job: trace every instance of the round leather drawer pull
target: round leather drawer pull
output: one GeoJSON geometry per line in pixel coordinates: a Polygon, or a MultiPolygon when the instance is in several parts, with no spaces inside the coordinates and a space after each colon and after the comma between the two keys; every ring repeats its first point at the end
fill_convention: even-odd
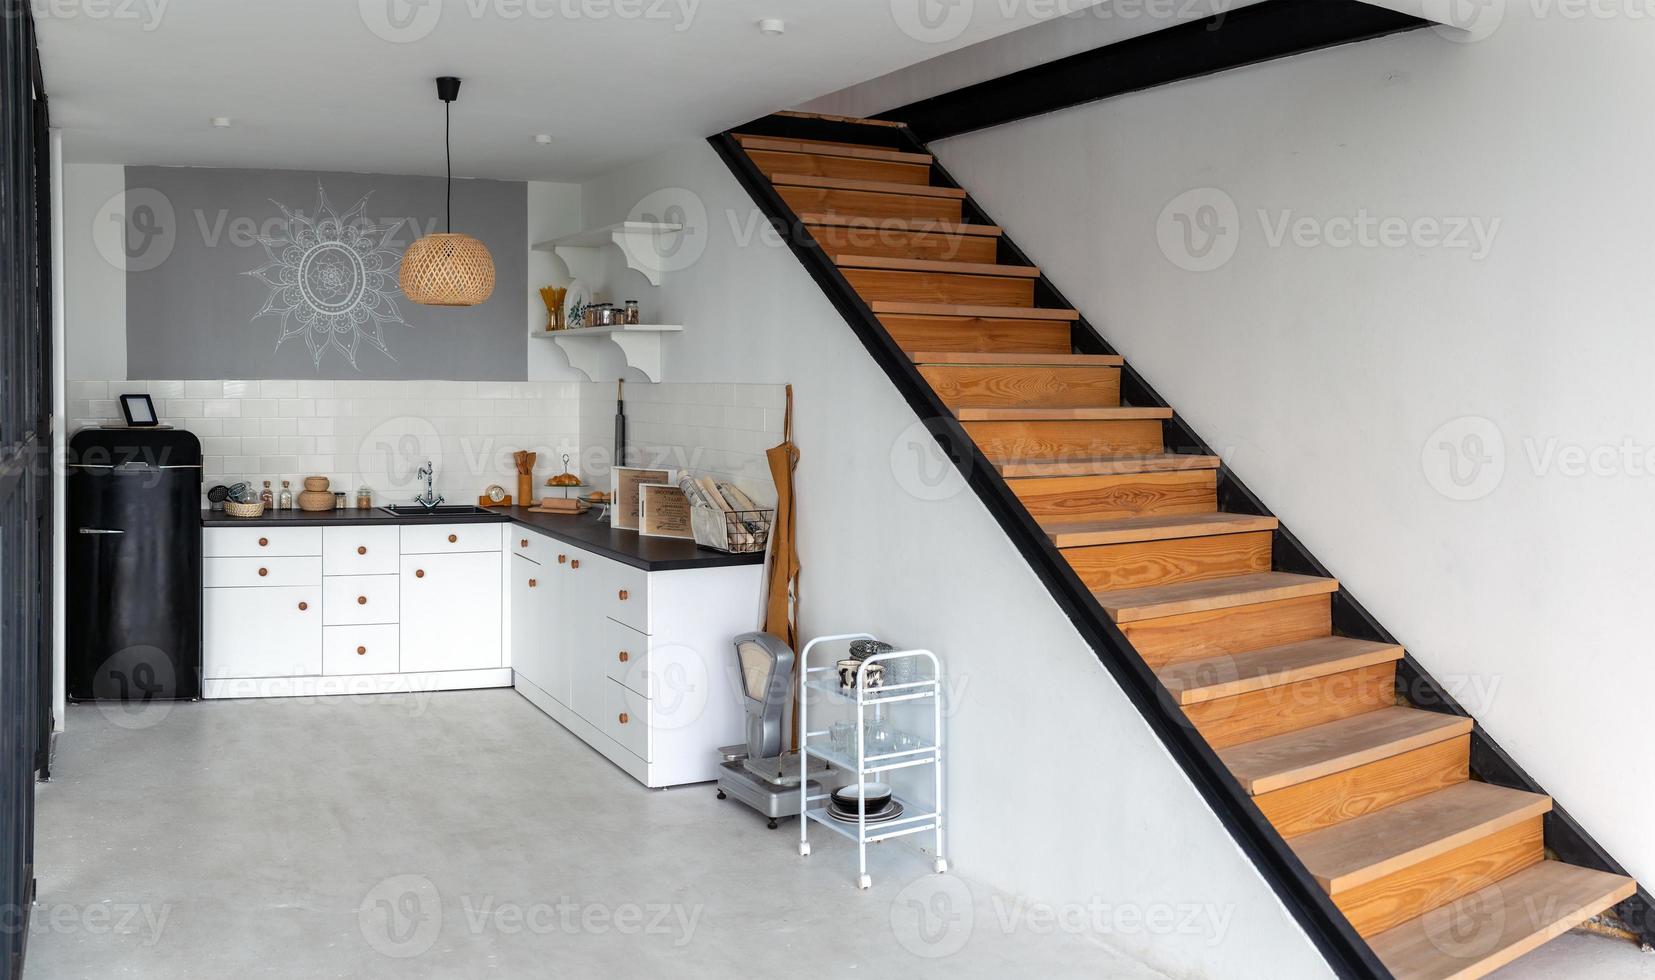
{"type": "Polygon", "coordinates": [[[528,539],[520,539],[520,548],[527,548],[529,544],[528,539]]]}
{"type": "Polygon", "coordinates": [[[457,543],[457,534],[451,534],[447,536],[448,543],[457,543]]]}
{"type": "Polygon", "coordinates": [[[629,722],[629,718],[628,714],[623,712],[618,715],[618,719],[620,724],[626,724],[629,722]]]}
{"type": "Polygon", "coordinates": [[[367,552],[367,548],[364,546],[359,546],[356,550],[359,555],[365,555],[367,552]]]}
{"type": "Polygon", "coordinates": [[[367,651],[365,646],[358,646],[356,651],[359,656],[365,655],[367,651]]]}
{"type": "Polygon", "coordinates": [[[366,596],[359,596],[357,600],[359,605],[365,605],[368,601],[366,596]]]}
{"type": "Polygon", "coordinates": [[[258,569],[258,575],[261,577],[266,577],[268,574],[268,569],[263,567],[258,569]]]}
{"type": "Polygon", "coordinates": [[[618,596],[619,600],[624,601],[628,599],[629,595],[628,590],[622,589],[618,591],[618,596]]]}
{"type": "Polygon", "coordinates": [[[298,603],[298,608],[300,611],[304,611],[308,610],[308,603],[303,601],[302,601],[298,603]]]}
{"type": "Polygon", "coordinates": [[[629,653],[626,651],[620,651],[618,654],[618,662],[625,663],[629,661],[629,653]]]}
{"type": "Polygon", "coordinates": [[[264,547],[268,546],[269,542],[267,537],[261,537],[258,541],[259,546],[264,547]]]}
{"type": "Polygon", "coordinates": [[[571,559],[570,564],[571,568],[576,569],[580,568],[580,563],[578,559],[571,559]]]}
{"type": "Polygon", "coordinates": [[[532,578],[528,580],[528,587],[533,588],[537,587],[537,580],[532,578]]]}
{"type": "Polygon", "coordinates": [[[415,574],[416,578],[423,578],[425,574],[424,569],[416,569],[415,574]]]}
{"type": "Polygon", "coordinates": [[[567,556],[561,554],[557,556],[557,562],[560,564],[564,564],[567,560],[567,556]]]}

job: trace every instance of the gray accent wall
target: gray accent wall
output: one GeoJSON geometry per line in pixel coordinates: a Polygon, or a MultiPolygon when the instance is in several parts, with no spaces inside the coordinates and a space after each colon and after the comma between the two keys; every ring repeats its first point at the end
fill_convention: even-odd
{"type": "Polygon", "coordinates": [[[525,299],[527,288],[526,186],[520,182],[456,180],[453,185],[454,230],[480,238],[493,255],[497,279],[491,299],[471,308],[426,307],[409,302],[396,286],[401,254],[417,236],[443,229],[444,183],[442,178],[291,171],[154,167],[127,167],[125,203],[127,372],[130,379],[268,379],[525,380],[526,372],[525,299]]]}

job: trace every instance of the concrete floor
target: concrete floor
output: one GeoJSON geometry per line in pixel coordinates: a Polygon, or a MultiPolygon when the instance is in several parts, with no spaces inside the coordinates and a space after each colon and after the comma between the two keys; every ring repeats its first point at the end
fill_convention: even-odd
{"type": "Polygon", "coordinates": [[[792,821],[771,832],[757,815],[703,787],[647,791],[510,690],[416,695],[181,704],[152,716],[126,716],[117,708],[71,706],[51,783],[40,787],[36,906],[25,975],[30,978],[484,977],[673,975],[677,978],[747,976],[1153,977],[1157,975],[1080,936],[1007,932],[997,927],[993,893],[957,874],[931,876],[927,859],[902,841],[880,845],[869,859],[876,886],[866,894],[854,888],[854,848],[841,838],[813,833],[813,856],[799,859],[792,821]]]}

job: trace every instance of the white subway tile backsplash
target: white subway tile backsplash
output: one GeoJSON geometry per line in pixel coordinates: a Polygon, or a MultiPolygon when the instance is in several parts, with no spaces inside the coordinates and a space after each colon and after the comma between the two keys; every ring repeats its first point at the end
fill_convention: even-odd
{"type": "MultiPolygon", "coordinates": [[[[608,486],[616,390],[612,383],[543,382],[254,381],[164,381],[70,383],[68,414],[79,426],[120,414],[112,396],[124,391],[151,391],[166,421],[195,432],[203,441],[205,474],[214,482],[290,480],[296,493],[305,475],[326,475],[347,492],[365,483],[385,502],[405,501],[418,491],[410,474],[428,457],[437,463],[436,487],[453,501],[469,500],[493,482],[515,489],[514,449],[537,452],[536,484],[562,469],[561,454],[571,455],[571,468],[596,486],[608,486]]],[[[685,384],[628,384],[629,461],[686,469],[732,481],[761,502],[774,500],[764,451],[780,441],[783,388],[777,385],[685,384]]]]}

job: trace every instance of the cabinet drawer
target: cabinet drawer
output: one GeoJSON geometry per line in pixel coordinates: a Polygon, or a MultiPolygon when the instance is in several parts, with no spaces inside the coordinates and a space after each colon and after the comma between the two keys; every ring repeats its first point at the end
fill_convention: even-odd
{"type": "Polygon", "coordinates": [[[501,523],[471,523],[467,524],[429,524],[401,526],[401,553],[406,554],[434,554],[495,551],[501,551],[501,523]]]}
{"type": "Polygon", "coordinates": [[[322,621],[319,586],[253,588],[209,588],[204,590],[204,624],[203,665],[206,678],[251,678],[316,675],[320,673],[322,621]]]}
{"type": "Polygon", "coordinates": [[[322,554],[322,527],[256,527],[219,527],[205,528],[203,536],[204,556],[211,557],[318,556],[322,554]]]}
{"type": "Polygon", "coordinates": [[[323,620],[325,625],[385,624],[399,622],[399,575],[393,575],[327,576],[323,583],[323,620]]]}
{"type": "Polygon", "coordinates": [[[600,651],[606,663],[606,673],[609,678],[646,697],[650,695],[649,683],[650,637],[621,623],[606,619],[602,622],[602,631],[605,638],[604,648],[600,651]]]}
{"type": "Polygon", "coordinates": [[[323,570],[325,575],[396,575],[399,568],[399,528],[394,525],[368,525],[363,526],[323,528],[322,544],[323,570]]]}
{"type": "Polygon", "coordinates": [[[564,548],[559,553],[560,543],[549,536],[514,525],[508,525],[504,529],[513,553],[543,565],[555,563],[557,554],[562,553],[567,555],[569,549],[564,548]]]}
{"type": "Polygon", "coordinates": [[[602,579],[601,590],[598,595],[601,614],[644,633],[651,633],[648,572],[604,558],[601,563],[602,579]]]}
{"type": "Polygon", "coordinates": [[[368,625],[364,626],[325,626],[323,632],[322,657],[322,670],[325,675],[337,675],[395,673],[399,671],[399,628],[395,625],[368,625]]]}
{"type": "Polygon", "coordinates": [[[204,563],[204,585],[209,588],[236,587],[316,586],[321,584],[321,559],[317,557],[289,557],[285,558],[205,558],[204,563]]]}
{"type": "Polygon", "coordinates": [[[651,745],[649,719],[649,701],[616,681],[610,680],[607,687],[607,709],[604,725],[605,732],[620,745],[636,756],[648,762],[651,758],[651,745]]]}

